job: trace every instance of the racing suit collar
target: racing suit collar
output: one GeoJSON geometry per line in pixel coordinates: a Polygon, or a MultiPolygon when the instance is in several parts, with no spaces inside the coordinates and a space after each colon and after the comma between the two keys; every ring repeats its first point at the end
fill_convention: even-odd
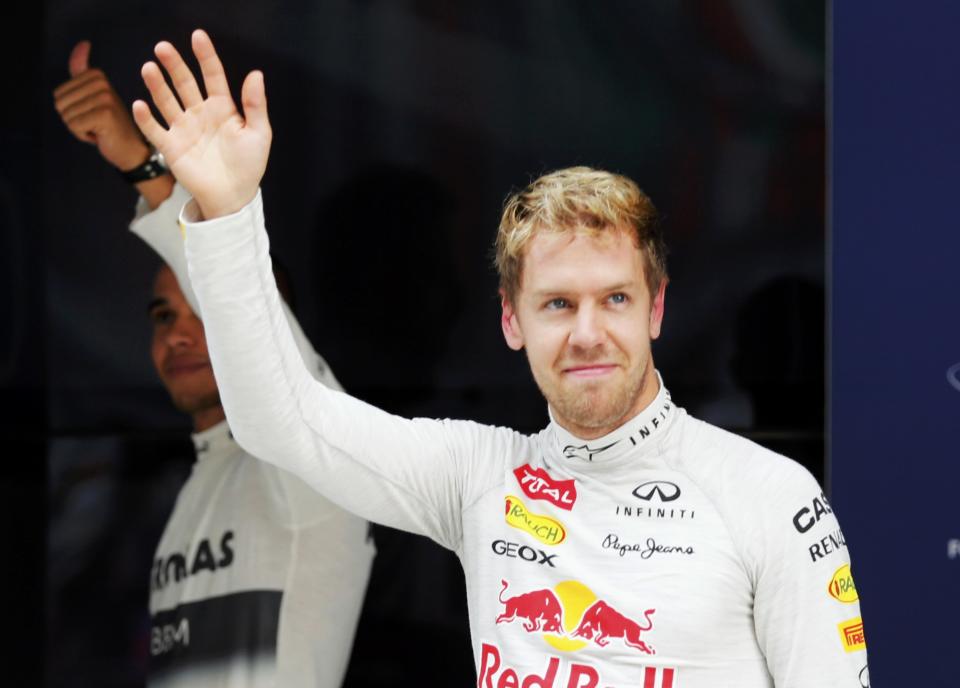
{"type": "Polygon", "coordinates": [[[231,453],[237,446],[226,420],[224,420],[205,430],[191,435],[198,461],[231,453]]]}
{"type": "Polygon", "coordinates": [[[659,393],[646,408],[631,419],[607,435],[591,440],[585,440],[577,437],[566,430],[556,422],[549,407],[550,425],[557,450],[565,460],[591,462],[607,461],[622,456],[635,448],[654,444],[654,440],[664,434],[670,421],[675,414],[675,407],[658,371],[659,393]]]}

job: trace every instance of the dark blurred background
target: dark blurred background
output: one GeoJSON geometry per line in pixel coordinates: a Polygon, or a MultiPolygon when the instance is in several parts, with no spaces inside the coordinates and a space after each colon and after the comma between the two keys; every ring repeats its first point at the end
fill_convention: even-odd
{"type": "MultiPolygon", "coordinates": [[[[398,414],[469,418],[535,432],[547,422],[546,408],[522,357],[503,345],[490,248],[504,195],[542,172],[579,163],[610,169],[635,179],[665,215],[671,279],[663,334],[654,356],[674,399],[694,415],[745,435],[801,461],[823,479],[824,335],[825,5],[807,0],[628,1],[599,3],[386,1],[368,0],[261,2],[46,1],[19,36],[30,52],[6,60],[25,106],[4,113],[0,191],[5,289],[0,382],[9,447],[0,484],[20,518],[5,531],[24,595],[13,603],[28,619],[10,643],[32,684],[40,684],[36,661],[46,665],[45,685],[141,686],[147,654],[147,580],[153,548],[192,459],[188,419],[174,412],[149,363],[146,307],[155,258],[127,229],[136,197],[94,150],[73,140],[54,113],[50,91],[67,78],[66,57],[78,39],[92,40],[91,63],[105,71],[126,101],[145,96],[138,70],[160,38],[187,49],[191,28],[208,29],[236,88],[249,69],[264,70],[275,138],[263,191],[273,249],[292,274],[299,319],[348,391],[398,414]]],[[[423,539],[377,527],[378,555],[346,685],[382,687],[416,671],[425,684],[466,685],[474,682],[462,573],[454,555],[423,539]]]]}

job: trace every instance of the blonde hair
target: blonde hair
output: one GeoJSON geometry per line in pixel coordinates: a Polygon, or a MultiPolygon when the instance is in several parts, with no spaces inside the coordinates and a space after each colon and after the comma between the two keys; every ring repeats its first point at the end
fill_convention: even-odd
{"type": "Polygon", "coordinates": [[[555,170],[540,177],[524,189],[509,196],[505,203],[495,244],[495,262],[500,278],[500,286],[509,302],[513,303],[521,285],[524,249],[537,232],[556,232],[585,231],[595,234],[605,231],[626,229],[631,233],[635,246],[643,253],[646,281],[652,299],[666,277],[666,250],[659,224],[657,211],[652,202],[634,182],[627,177],[583,166],[555,170]]]}

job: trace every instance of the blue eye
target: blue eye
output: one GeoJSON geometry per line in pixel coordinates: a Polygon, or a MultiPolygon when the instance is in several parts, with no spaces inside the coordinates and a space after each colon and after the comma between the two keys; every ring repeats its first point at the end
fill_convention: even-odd
{"type": "Polygon", "coordinates": [[[617,304],[622,304],[627,303],[628,297],[623,293],[615,293],[610,296],[609,299],[612,303],[617,304]]]}
{"type": "Polygon", "coordinates": [[[569,306],[569,302],[566,299],[558,297],[550,300],[545,305],[546,309],[558,310],[567,308],[569,306]]]}

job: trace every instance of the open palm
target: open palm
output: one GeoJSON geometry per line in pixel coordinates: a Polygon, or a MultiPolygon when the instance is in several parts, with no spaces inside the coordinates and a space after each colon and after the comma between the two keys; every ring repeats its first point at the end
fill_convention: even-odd
{"type": "Polygon", "coordinates": [[[159,66],[150,61],[143,66],[142,75],[154,104],[169,127],[165,128],[154,118],[146,102],[139,100],[133,104],[134,119],[147,139],[162,153],[176,178],[195,198],[205,218],[210,219],[236,212],[253,199],[265,170],[272,135],[267,114],[263,75],[253,71],[246,77],[241,92],[242,114],[238,111],[230,93],[224,70],[208,35],[200,29],[192,34],[192,47],[200,66],[206,93],[204,97],[191,70],[171,43],[160,42],[154,51],[168,74],[176,92],[176,97],[167,84],[159,66]]]}

